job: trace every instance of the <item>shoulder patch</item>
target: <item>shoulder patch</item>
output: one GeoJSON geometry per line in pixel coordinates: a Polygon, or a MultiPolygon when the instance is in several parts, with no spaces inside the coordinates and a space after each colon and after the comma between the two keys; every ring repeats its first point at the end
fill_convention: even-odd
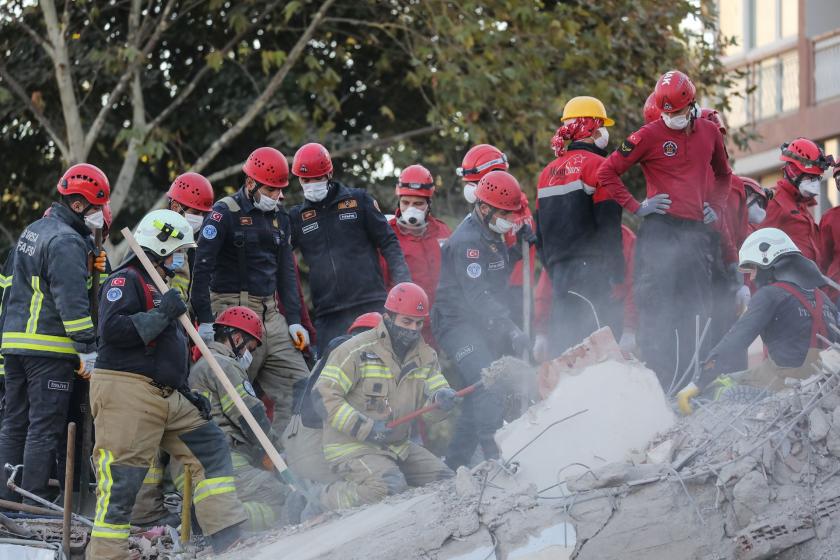
{"type": "Polygon", "coordinates": [[[478,249],[467,249],[466,256],[469,259],[478,259],[480,255],[480,250],[478,249]]]}
{"type": "Polygon", "coordinates": [[[214,211],[210,214],[210,219],[217,222],[221,222],[223,216],[220,212],[214,211]]]}
{"type": "Polygon", "coordinates": [[[106,294],[106,299],[111,302],[115,302],[122,298],[123,294],[122,290],[119,288],[110,288],[106,294]]]}
{"type": "Polygon", "coordinates": [[[255,390],[252,384],[248,380],[244,380],[242,384],[244,391],[253,397],[257,397],[255,390]]]}
{"type": "Polygon", "coordinates": [[[252,218],[247,216],[242,216],[239,221],[241,225],[245,225],[249,226],[253,224],[252,218]]]}
{"type": "Polygon", "coordinates": [[[627,156],[636,148],[636,144],[631,141],[631,139],[635,134],[629,138],[625,139],[620,145],[618,149],[619,153],[623,156],[627,156]]]}
{"type": "Polygon", "coordinates": [[[217,230],[215,226],[207,224],[202,230],[202,236],[207,239],[211,240],[217,237],[217,230]]]}
{"type": "Polygon", "coordinates": [[[482,266],[478,263],[470,263],[466,269],[467,275],[471,278],[475,279],[479,277],[482,272],[482,266]]]}
{"type": "Polygon", "coordinates": [[[316,217],[317,213],[315,209],[312,209],[302,212],[301,216],[303,221],[309,220],[316,217]]]}
{"type": "Polygon", "coordinates": [[[111,280],[111,286],[125,286],[126,282],[126,278],[124,277],[116,277],[111,280]]]}
{"type": "Polygon", "coordinates": [[[358,206],[358,201],[354,199],[344,200],[339,202],[337,208],[340,210],[346,209],[357,208],[358,206]]]}

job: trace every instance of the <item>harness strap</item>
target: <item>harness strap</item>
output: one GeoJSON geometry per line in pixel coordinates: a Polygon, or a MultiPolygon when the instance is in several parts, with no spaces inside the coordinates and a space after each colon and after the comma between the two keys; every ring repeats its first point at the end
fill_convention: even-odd
{"type": "Polygon", "coordinates": [[[824,296],[821,290],[814,289],[815,301],[814,305],[798,290],[790,284],[782,282],[777,282],[770,285],[781,288],[796,298],[803,307],[808,311],[812,318],[812,322],[810,342],[810,348],[826,348],[825,344],[817,337],[817,333],[828,338],[828,331],[823,314],[824,296]]]}
{"type": "Polygon", "coordinates": [[[245,237],[245,233],[241,226],[239,215],[242,209],[233,197],[229,196],[223,198],[219,201],[227,207],[233,216],[234,229],[233,236],[237,254],[237,260],[239,271],[239,305],[248,307],[249,295],[247,288],[248,284],[247,251],[245,237]]]}

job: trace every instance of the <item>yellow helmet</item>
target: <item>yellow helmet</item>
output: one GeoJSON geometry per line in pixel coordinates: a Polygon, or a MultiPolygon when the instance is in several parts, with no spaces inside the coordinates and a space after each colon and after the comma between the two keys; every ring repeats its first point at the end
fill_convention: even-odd
{"type": "Polygon", "coordinates": [[[573,98],[566,103],[561,120],[564,121],[575,118],[584,117],[599,118],[604,120],[604,126],[612,126],[615,124],[614,120],[608,118],[603,104],[599,99],[589,96],[579,96],[573,98]]]}

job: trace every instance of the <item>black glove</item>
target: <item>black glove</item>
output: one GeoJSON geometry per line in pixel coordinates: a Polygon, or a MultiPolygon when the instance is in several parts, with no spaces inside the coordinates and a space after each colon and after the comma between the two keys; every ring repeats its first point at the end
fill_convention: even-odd
{"type": "Polygon", "coordinates": [[[518,357],[525,355],[525,353],[530,351],[530,347],[531,345],[529,337],[517,326],[513,326],[512,330],[509,332],[509,336],[514,354],[518,357]]]}
{"type": "Polygon", "coordinates": [[[178,390],[187,400],[197,408],[202,418],[209,421],[211,418],[211,405],[209,400],[201,394],[195,391],[190,390],[188,387],[183,387],[178,390]]]}
{"type": "Polygon", "coordinates": [[[367,437],[366,441],[379,444],[386,443],[393,432],[393,429],[387,427],[387,423],[382,420],[375,420],[374,425],[367,437]]]}
{"type": "Polygon", "coordinates": [[[187,312],[187,306],[177,290],[171,289],[162,295],[162,297],[158,309],[164,313],[170,320],[178,318],[181,315],[187,312]]]}
{"type": "Polygon", "coordinates": [[[434,393],[433,400],[442,411],[449,411],[453,409],[457,403],[463,400],[463,398],[457,396],[456,391],[447,387],[440,389],[434,393]]]}
{"type": "Polygon", "coordinates": [[[517,233],[517,238],[520,243],[524,240],[530,245],[534,245],[537,241],[537,237],[529,224],[525,222],[517,233]]]}

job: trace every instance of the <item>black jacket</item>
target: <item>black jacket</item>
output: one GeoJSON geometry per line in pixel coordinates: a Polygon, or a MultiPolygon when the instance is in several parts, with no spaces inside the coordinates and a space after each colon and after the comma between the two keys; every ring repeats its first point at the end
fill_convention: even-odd
{"type": "Polygon", "coordinates": [[[299,248],[309,267],[309,283],[316,317],[373,302],[385,303],[386,291],[379,259],[380,252],[385,259],[393,282],[410,281],[410,274],[397,238],[384,216],[376,206],[372,197],[362,190],[349,187],[331,180],[328,197],[317,203],[307,201],[290,209],[293,248],[299,248]]]}
{"type": "Polygon", "coordinates": [[[470,324],[496,337],[503,337],[513,329],[513,323],[510,318],[508,281],[511,271],[511,260],[508,249],[501,236],[490,231],[481,224],[474,211],[464,219],[449,239],[445,241],[441,249],[441,272],[432,313],[432,326],[435,337],[440,340],[449,329],[464,323],[470,324]]]}
{"type": "Polygon", "coordinates": [[[192,271],[191,303],[199,321],[203,323],[214,322],[210,301],[210,291],[221,293],[237,293],[245,290],[251,295],[263,297],[278,293],[284,307],[287,324],[300,324],[300,306],[293,254],[290,244],[290,228],[288,215],[284,209],[266,213],[253,206],[243,187],[231,197],[238,209],[229,207],[224,198],[217,202],[205,219],[198,240],[194,267],[192,271]],[[240,256],[240,245],[244,251],[244,256],[240,256]],[[245,262],[243,267],[240,263],[241,258],[245,262]]]}
{"type": "Polygon", "coordinates": [[[179,389],[187,382],[189,370],[187,336],[177,320],[172,320],[148,346],[138,333],[132,315],[144,314],[160,304],[161,295],[145,271],[133,259],[112,274],[101,288],[100,294],[98,331],[99,339],[96,367],[144,375],[159,384],[179,389]]]}

